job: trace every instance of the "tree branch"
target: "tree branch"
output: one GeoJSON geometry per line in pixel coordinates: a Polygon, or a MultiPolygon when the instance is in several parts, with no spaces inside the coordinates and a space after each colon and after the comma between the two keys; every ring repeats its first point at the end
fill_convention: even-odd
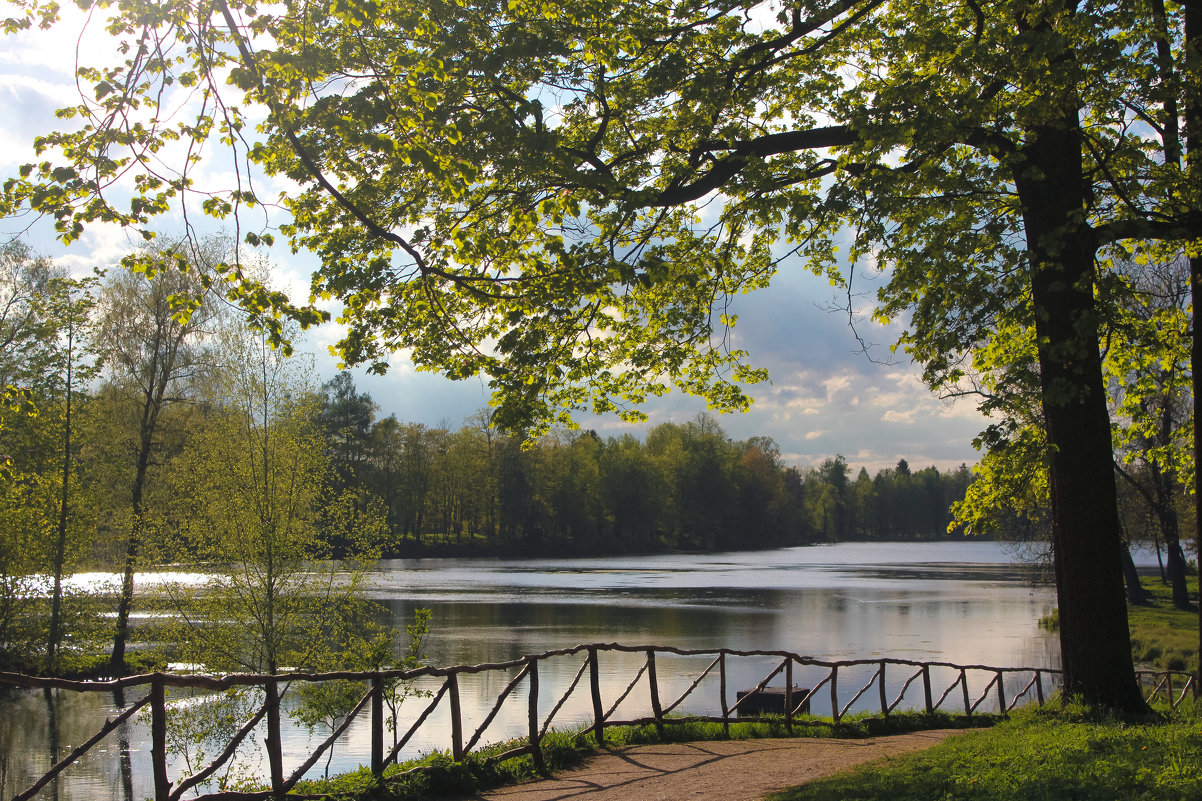
{"type": "Polygon", "coordinates": [[[858,141],[858,136],[849,126],[840,125],[818,128],[769,134],[740,143],[710,142],[699,146],[698,151],[731,151],[729,155],[715,161],[709,169],[694,181],[687,183],[675,183],[651,199],[646,205],[656,207],[676,206],[698,199],[719,188],[736,175],[752,160],[785,153],[850,145],[858,141]]]}

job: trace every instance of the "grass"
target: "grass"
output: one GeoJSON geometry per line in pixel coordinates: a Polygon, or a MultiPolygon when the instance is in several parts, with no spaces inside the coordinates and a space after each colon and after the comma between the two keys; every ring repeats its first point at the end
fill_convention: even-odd
{"type": "MultiPolygon", "coordinates": [[[[384,781],[376,781],[365,768],[325,780],[301,782],[295,791],[305,794],[336,794],[360,801],[411,801],[449,795],[468,795],[506,784],[539,778],[530,755],[497,764],[488,758],[522,744],[516,741],[493,745],[467,755],[462,763],[455,763],[445,751],[386,769],[384,781]],[[397,775],[420,765],[425,769],[401,778],[397,775]]],[[[887,717],[850,716],[833,725],[829,719],[807,718],[794,721],[793,736],[860,738],[935,728],[970,728],[994,725],[1000,718],[983,714],[968,718],[961,715],[902,713],[887,717]]],[[[666,742],[690,742],[728,738],[721,724],[686,719],[666,725],[662,737],[654,726],[610,727],[605,730],[605,748],[666,742]]],[[[601,749],[590,731],[552,732],[542,740],[543,757],[550,773],[575,766],[587,756],[601,749]]],[[[788,736],[783,719],[769,718],[754,722],[733,723],[729,730],[729,739],[756,739],[788,736]]]]}
{"type": "MultiPolygon", "coordinates": [[[[1172,606],[1170,588],[1154,578],[1143,584],[1153,597],[1152,603],[1145,606],[1130,606],[1128,614],[1131,632],[1133,657],[1137,664],[1150,665],[1162,670],[1182,670],[1197,673],[1199,636],[1197,609],[1179,610],[1172,606]]],[[[1191,598],[1197,599],[1197,572],[1191,570],[1186,576],[1191,598]]]]}
{"type": "MultiPolygon", "coordinates": [[[[1170,588],[1154,576],[1143,582],[1144,588],[1153,596],[1150,604],[1127,607],[1133,658],[1136,665],[1161,670],[1198,672],[1199,623],[1197,609],[1180,610],[1173,607],[1170,588]]],[[[1040,626],[1050,631],[1056,631],[1059,627],[1058,609],[1038,621],[1040,626]]],[[[1196,601],[1198,596],[1196,570],[1187,571],[1187,584],[1190,596],[1196,601]]]]}
{"type": "Polygon", "coordinates": [[[1066,709],[1049,707],[1019,711],[1009,720],[990,729],[948,739],[931,749],[863,766],[850,772],[769,796],[774,801],[941,801],[948,799],[1003,801],[1066,801],[1103,799],[1119,801],[1175,801],[1202,798],[1202,719],[1197,708],[1178,714],[1174,721],[1150,725],[1127,725],[1096,715],[1082,705],[1071,705],[1066,709]]]}

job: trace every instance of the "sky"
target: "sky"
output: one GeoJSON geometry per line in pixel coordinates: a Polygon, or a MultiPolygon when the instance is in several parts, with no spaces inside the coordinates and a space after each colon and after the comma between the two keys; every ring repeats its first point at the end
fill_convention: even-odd
{"type": "MultiPolygon", "coordinates": [[[[933,465],[943,470],[978,460],[971,441],[988,424],[969,399],[951,403],[933,396],[920,381],[920,369],[903,353],[888,350],[902,329],[859,319],[854,332],[849,322],[847,292],[808,272],[803,262],[786,262],[769,288],[738,298],[733,311],[739,315],[731,345],[751,352],[750,364],[769,369],[770,382],[749,388],[755,402],[749,412],[718,416],[718,422],[733,440],[768,435],[778,443],[784,463],[808,467],[841,453],[855,470],[865,466],[871,474],[904,458],[915,469],[933,465]],[[860,340],[870,344],[866,354],[860,340]]],[[[74,73],[80,17],[67,3],[69,16],[56,32],[27,32],[0,40],[0,180],[15,174],[20,165],[35,160],[33,138],[65,125],[53,112],[79,98],[74,73]]],[[[489,393],[484,377],[454,383],[434,374],[418,372],[399,354],[384,377],[353,370],[356,386],[378,402],[381,417],[393,413],[402,421],[457,427],[470,415],[487,406],[489,393]]],[[[112,226],[90,229],[68,248],[56,241],[48,222],[0,219],[0,238],[6,241],[20,232],[37,253],[62,261],[76,272],[112,265],[141,242],[112,226]]],[[[649,421],[636,425],[585,414],[577,422],[605,436],[643,432],[661,422],[686,422],[705,410],[705,401],[676,392],[644,405],[649,421]]],[[[276,285],[304,299],[316,260],[309,254],[294,255],[279,245],[270,255],[276,285]]],[[[308,333],[298,349],[313,353],[318,374],[323,381],[335,375],[337,360],[327,348],[340,337],[336,326],[329,325],[308,333]]],[[[870,278],[857,285],[853,305],[862,313],[876,288],[870,278]]],[[[159,235],[177,236],[183,231],[183,218],[173,213],[160,220],[159,235]]],[[[105,41],[83,41],[84,59],[105,41]]],[[[211,179],[221,180],[220,165],[206,168],[211,179]]],[[[265,183],[268,194],[281,188],[265,183]]]]}

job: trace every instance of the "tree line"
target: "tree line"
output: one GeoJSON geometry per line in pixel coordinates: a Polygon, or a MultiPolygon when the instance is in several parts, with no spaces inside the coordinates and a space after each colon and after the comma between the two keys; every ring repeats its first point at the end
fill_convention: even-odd
{"type": "Polygon", "coordinates": [[[321,421],[340,486],[366,489],[385,511],[388,552],[399,555],[445,552],[568,554],[757,548],[857,539],[927,539],[947,536],[951,504],[962,498],[972,476],[966,465],[945,474],[933,466],[912,473],[905,459],[871,477],[864,468],[854,478],[844,457],[836,456],[809,470],[785,464],[774,440],[761,436],[735,442],[705,413],[686,423],[665,423],[652,427],[642,440],[630,434],[602,438],[597,432],[557,429],[533,441],[495,429],[487,412],[479,412],[458,429],[400,422],[394,415],[377,420],[375,403],[343,372],[322,387],[321,421]]]}

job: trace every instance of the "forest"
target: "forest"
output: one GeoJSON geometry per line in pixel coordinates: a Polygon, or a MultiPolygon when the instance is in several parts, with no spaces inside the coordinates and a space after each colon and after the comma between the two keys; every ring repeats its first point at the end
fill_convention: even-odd
{"type": "Polygon", "coordinates": [[[387,552],[400,555],[462,551],[534,555],[761,548],[855,539],[929,539],[947,536],[952,502],[962,499],[972,475],[966,466],[946,474],[932,467],[912,472],[905,459],[871,477],[862,467],[855,477],[843,456],[828,458],[816,469],[784,465],[776,444],[768,436],[733,442],[713,417],[703,414],[685,424],[665,423],[652,427],[642,440],[631,434],[602,438],[594,431],[554,430],[531,443],[492,428],[484,411],[456,430],[375,418],[372,398],[358,392],[345,372],[322,386],[319,420],[339,486],[355,486],[381,505],[387,522],[387,552]]]}

